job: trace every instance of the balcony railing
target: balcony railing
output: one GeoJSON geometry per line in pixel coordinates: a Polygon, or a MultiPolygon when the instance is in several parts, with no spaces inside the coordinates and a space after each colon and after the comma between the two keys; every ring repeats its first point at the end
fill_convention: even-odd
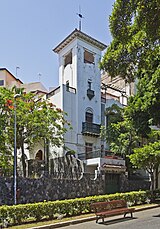
{"type": "Polygon", "coordinates": [[[69,92],[76,94],[76,88],[71,87],[67,85],[66,86],[66,91],[69,92]]]}
{"type": "Polygon", "coordinates": [[[82,125],[82,134],[84,135],[88,135],[98,137],[100,134],[100,125],[98,124],[93,123],[83,122],[82,125]]]}
{"type": "Polygon", "coordinates": [[[93,152],[90,152],[78,154],[78,158],[81,160],[91,159],[95,158],[99,158],[100,156],[100,158],[104,157],[104,154],[100,151],[102,150],[97,150],[93,152]]]}
{"type": "Polygon", "coordinates": [[[96,151],[89,152],[78,154],[78,158],[81,160],[92,159],[99,158],[103,158],[110,161],[110,160],[114,161],[113,165],[114,164],[118,163],[116,162],[119,161],[125,160],[120,156],[110,155],[109,156],[108,151],[103,151],[103,153],[100,149],[98,150],[94,150],[96,151]]]}

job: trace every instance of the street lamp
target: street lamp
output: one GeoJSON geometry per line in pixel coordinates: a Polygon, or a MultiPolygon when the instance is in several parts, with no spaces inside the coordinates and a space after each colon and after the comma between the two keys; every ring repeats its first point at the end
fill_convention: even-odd
{"type": "Polygon", "coordinates": [[[17,202],[17,198],[16,194],[17,190],[17,127],[16,129],[17,123],[16,107],[17,106],[16,101],[17,98],[21,96],[19,94],[15,94],[14,97],[14,172],[13,176],[14,184],[13,186],[14,188],[13,192],[14,190],[14,203],[16,206],[17,202]]]}

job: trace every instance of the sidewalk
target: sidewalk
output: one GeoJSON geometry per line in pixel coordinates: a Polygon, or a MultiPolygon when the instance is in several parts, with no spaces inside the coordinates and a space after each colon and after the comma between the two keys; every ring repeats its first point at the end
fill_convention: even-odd
{"type": "MultiPolygon", "coordinates": [[[[32,229],[51,229],[63,227],[68,226],[72,224],[77,224],[89,221],[92,221],[96,219],[96,217],[94,216],[90,217],[88,217],[79,219],[71,220],[63,222],[56,223],[48,225],[41,226],[29,228],[32,229]]],[[[152,205],[142,206],[143,207],[139,206],[135,208],[135,212],[137,212],[149,209],[160,207],[160,204],[150,204],[152,205]]]]}

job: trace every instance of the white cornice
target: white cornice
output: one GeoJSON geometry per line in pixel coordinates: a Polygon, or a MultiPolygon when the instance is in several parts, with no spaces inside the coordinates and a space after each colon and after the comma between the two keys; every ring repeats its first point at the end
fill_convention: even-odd
{"type": "Polygon", "coordinates": [[[79,38],[93,45],[94,46],[95,46],[101,50],[102,51],[107,47],[106,45],[100,42],[95,39],[84,33],[79,30],[76,29],[68,36],[57,46],[52,50],[57,53],[58,53],[67,45],[76,38],[79,38]]]}

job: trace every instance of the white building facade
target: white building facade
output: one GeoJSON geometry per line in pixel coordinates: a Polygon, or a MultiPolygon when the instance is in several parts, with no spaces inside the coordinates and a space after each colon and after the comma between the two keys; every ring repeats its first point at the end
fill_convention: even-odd
{"type": "MultiPolygon", "coordinates": [[[[45,89],[38,84],[32,83],[26,85],[25,89],[31,91],[36,91],[44,98],[49,100],[58,108],[64,111],[68,115],[64,118],[71,124],[72,129],[67,131],[64,135],[64,146],[60,148],[49,146],[44,142],[37,143],[31,151],[25,150],[27,166],[34,161],[46,164],[48,168],[50,159],[63,156],[70,151],[75,152],[75,157],[81,160],[85,166],[85,172],[98,174],[99,172],[103,171],[104,175],[104,181],[107,188],[107,192],[114,192],[119,191],[119,183],[121,174],[125,174],[126,169],[125,164],[125,160],[119,157],[113,157],[109,154],[108,145],[100,138],[100,129],[102,125],[106,126],[107,122],[105,114],[106,108],[111,106],[115,103],[120,106],[126,105],[127,101],[126,86],[125,84],[121,89],[115,87],[102,76],[99,67],[99,63],[101,59],[101,53],[107,46],[79,30],[75,29],[72,33],[61,42],[53,51],[58,54],[59,62],[59,86],[48,93],[45,89]]],[[[25,85],[23,84],[18,87],[22,87],[25,85]]],[[[4,84],[4,80],[0,82],[4,84]]]]}
{"type": "MultiPolygon", "coordinates": [[[[110,98],[102,101],[101,77],[101,73],[98,65],[101,59],[101,53],[106,47],[106,45],[76,29],[53,50],[53,51],[57,53],[59,58],[59,86],[48,94],[47,97],[57,107],[61,109],[68,114],[66,118],[71,124],[72,128],[64,135],[65,147],[76,152],[76,157],[82,160],[85,164],[85,171],[92,173],[96,171],[104,170],[109,163],[109,172],[115,171],[118,173],[125,172],[125,161],[121,158],[108,158],[106,152],[105,154],[106,144],[100,139],[100,130],[101,124],[105,125],[105,108],[114,103],[121,105],[119,101],[115,100],[113,96],[110,98]]],[[[63,156],[67,152],[63,149],[50,148],[50,152],[52,156],[63,156]]]]}

